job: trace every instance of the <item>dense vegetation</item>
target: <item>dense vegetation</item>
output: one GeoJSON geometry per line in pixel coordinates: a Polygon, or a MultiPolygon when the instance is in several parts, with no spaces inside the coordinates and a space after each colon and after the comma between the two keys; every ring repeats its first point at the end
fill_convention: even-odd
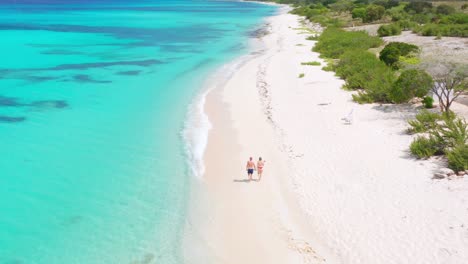
{"type": "Polygon", "coordinates": [[[410,152],[418,158],[427,158],[437,155],[443,155],[447,157],[449,167],[456,171],[468,170],[468,126],[463,118],[459,118],[449,110],[452,100],[468,89],[465,70],[458,71],[452,66],[446,74],[431,76],[426,72],[413,66],[418,62],[419,48],[414,45],[398,42],[391,42],[382,48],[383,43],[380,38],[371,36],[362,31],[345,31],[341,27],[372,23],[384,23],[378,30],[378,36],[398,35],[403,30],[410,30],[424,36],[447,36],[468,37],[468,4],[461,4],[456,7],[447,4],[424,1],[372,0],[276,0],[281,3],[292,3],[296,6],[292,13],[304,16],[309,20],[320,24],[326,28],[320,35],[315,34],[309,39],[317,41],[314,48],[329,64],[322,69],[335,71],[338,76],[345,80],[344,88],[355,91],[352,98],[359,103],[405,103],[416,97],[423,98],[423,107],[433,109],[434,97],[427,95],[431,90],[437,97],[441,111],[423,110],[414,119],[409,121],[410,133],[419,134],[410,145],[410,152]]]}
{"type": "Polygon", "coordinates": [[[466,13],[468,5],[451,5],[444,2],[439,4],[421,0],[411,1],[387,0],[275,0],[273,2],[294,4],[296,7],[293,13],[307,17],[311,21],[319,23],[325,26],[350,26],[362,23],[392,23],[387,25],[382,25],[378,32],[380,36],[398,35],[403,30],[410,30],[424,36],[447,36],[468,37],[468,14],[466,13]]]}

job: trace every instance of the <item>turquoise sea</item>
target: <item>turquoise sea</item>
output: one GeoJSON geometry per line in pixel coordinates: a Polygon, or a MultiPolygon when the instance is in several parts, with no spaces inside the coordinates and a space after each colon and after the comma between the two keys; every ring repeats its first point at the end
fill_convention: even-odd
{"type": "Polygon", "coordinates": [[[228,1],[190,0],[0,0],[0,160],[0,264],[147,263],[183,263],[181,248],[185,215],[193,172],[182,133],[189,107],[208,75],[222,65],[247,52],[248,40],[264,18],[276,12],[276,7],[251,3],[228,1]]]}

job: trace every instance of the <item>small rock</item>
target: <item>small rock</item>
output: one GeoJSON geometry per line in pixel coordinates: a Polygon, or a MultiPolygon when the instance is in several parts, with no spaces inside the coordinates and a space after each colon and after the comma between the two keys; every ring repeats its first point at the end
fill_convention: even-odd
{"type": "Polygon", "coordinates": [[[454,171],[448,168],[443,168],[439,170],[438,173],[444,174],[450,176],[450,175],[454,175],[455,173],[454,171]]]}
{"type": "Polygon", "coordinates": [[[440,173],[435,173],[433,177],[433,179],[444,179],[446,176],[446,174],[440,173]]]}
{"type": "Polygon", "coordinates": [[[464,176],[466,174],[465,171],[460,171],[456,174],[459,176],[464,176]]]}

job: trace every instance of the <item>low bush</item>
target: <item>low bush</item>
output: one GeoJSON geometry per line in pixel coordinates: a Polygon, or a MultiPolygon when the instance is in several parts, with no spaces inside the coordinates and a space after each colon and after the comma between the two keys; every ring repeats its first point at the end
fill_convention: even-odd
{"type": "Polygon", "coordinates": [[[431,89],[433,85],[433,81],[431,76],[423,70],[411,69],[409,70],[403,71],[395,83],[393,84],[389,94],[390,99],[395,103],[404,103],[408,102],[411,98],[417,97],[424,98],[431,89]]]}
{"type": "Polygon", "coordinates": [[[415,156],[421,159],[426,158],[428,158],[437,154],[440,152],[439,142],[434,138],[432,137],[427,138],[422,136],[419,136],[415,139],[414,139],[410,146],[410,152],[415,156]]]}
{"type": "Polygon", "coordinates": [[[423,36],[436,36],[440,35],[440,36],[463,37],[468,37],[468,24],[436,24],[430,23],[422,26],[413,28],[413,32],[423,36]]]}
{"type": "Polygon", "coordinates": [[[399,24],[397,23],[392,23],[394,24],[383,25],[379,27],[377,32],[380,37],[390,36],[399,35],[401,34],[401,28],[399,24]]]}
{"type": "Polygon", "coordinates": [[[321,64],[321,63],[317,61],[314,61],[310,62],[302,62],[301,65],[310,66],[320,66],[321,64]]]}
{"type": "Polygon", "coordinates": [[[468,126],[466,122],[463,118],[456,118],[453,113],[442,115],[444,123],[438,124],[435,129],[430,132],[438,141],[443,142],[443,149],[447,151],[447,152],[459,146],[467,144],[468,138],[468,126]]]}
{"type": "Polygon", "coordinates": [[[383,6],[371,4],[366,7],[366,13],[364,17],[363,22],[372,22],[381,19],[385,13],[385,9],[383,6]]]}
{"type": "Polygon", "coordinates": [[[399,64],[400,58],[403,57],[407,56],[410,58],[414,56],[414,53],[419,52],[419,50],[418,46],[401,42],[390,42],[390,43],[386,45],[384,49],[380,52],[379,59],[384,62],[385,62],[385,64],[395,69],[398,69],[400,65],[399,64]]]}
{"type": "Polygon", "coordinates": [[[456,147],[449,152],[447,154],[448,164],[449,168],[450,168],[456,171],[461,171],[468,170],[468,145],[464,144],[456,147]]]}
{"type": "Polygon", "coordinates": [[[394,80],[394,74],[391,69],[387,67],[384,63],[378,60],[375,55],[369,52],[360,50],[350,50],[343,54],[340,59],[335,68],[336,74],[346,81],[346,88],[352,90],[363,90],[360,95],[356,95],[354,100],[362,103],[377,102],[389,102],[388,94],[394,80]]]}
{"type": "Polygon", "coordinates": [[[449,5],[445,4],[440,4],[442,5],[437,6],[436,11],[437,14],[444,15],[448,15],[452,14],[456,12],[455,8],[449,5]]]}
{"type": "Polygon", "coordinates": [[[361,91],[360,90],[357,94],[353,94],[352,97],[353,101],[356,102],[360,104],[364,104],[373,103],[373,99],[370,95],[365,92],[361,91]]]}
{"type": "Polygon", "coordinates": [[[332,27],[329,27],[321,34],[316,45],[313,50],[322,54],[320,55],[327,58],[339,58],[342,54],[351,49],[356,50],[367,50],[370,48],[375,48],[380,46],[383,41],[378,37],[369,36],[366,32],[362,31],[353,31],[349,32],[344,30],[332,27]]]}
{"type": "Polygon", "coordinates": [[[422,110],[416,115],[414,120],[409,120],[408,123],[411,127],[407,130],[411,133],[424,133],[436,128],[437,124],[438,121],[442,119],[442,117],[440,114],[432,112],[426,110],[422,110]]]}
{"type": "Polygon", "coordinates": [[[441,18],[439,23],[442,24],[468,24],[468,14],[462,13],[455,13],[457,14],[447,15],[449,16],[444,16],[441,18]]]}
{"type": "Polygon", "coordinates": [[[428,2],[418,1],[412,1],[404,7],[404,10],[409,13],[417,13],[415,14],[425,13],[431,10],[433,6],[432,3],[428,2]]]}
{"type": "Polygon", "coordinates": [[[398,62],[401,55],[400,51],[395,47],[386,47],[380,52],[379,59],[382,61],[388,66],[395,68],[397,68],[397,62],[398,62]]]}
{"type": "Polygon", "coordinates": [[[435,106],[433,105],[434,99],[430,96],[425,96],[422,102],[425,108],[427,109],[431,109],[435,106]]]}
{"type": "Polygon", "coordinates": [[[397,23],[401,30],[409,30],[415,27],[416,25],[417,27],[417,23],[411,21],[407,19],[403,20],[401,20],[397,22],[397,23]]]}
{"type": "Polygon", "coordinates": [[[391,42],[384,47],[386,48],[391,48],[393,47],[399,50],[401,55],[403,56],[407,56],[411,54],[412,53],[416,53],[420,51],[419,47],[415,45],[402,42],[391,42]]]}
{"type": "Polygon", "coordinates": [[[302,78],[306,76],[305,75],[304,73],[300,73],[298,77],[298,78],[302,78]]]}

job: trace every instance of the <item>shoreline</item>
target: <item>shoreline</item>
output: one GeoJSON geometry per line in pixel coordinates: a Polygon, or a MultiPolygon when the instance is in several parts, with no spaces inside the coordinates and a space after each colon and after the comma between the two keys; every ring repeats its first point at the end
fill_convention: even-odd
{"type": "Polygon", "coordinates": [[[184,253],[191,263],[407,263],[457,263],[468,258],[468,249],[462,246],[468,244],[468,206],[462,194],[468,190],[467,178],[444,182],[431,181],[432,171],[436,165],[430,161],[414,161],[406,152],[412,137],[403,133],[407,118],[414,116],[415,112],[400,106],[384,105],[358,105],[351,101],[351,93],[341,90],[343,81],[318,67],[302,66],[301,62],[316,60],[324,64],[315,52],[309,51],[315,42],[304,40],[308,36],[293,30],[300,27],[298,16],[282,13],[268,19],[272,31],[260,39],[266,50],[243,63],[223,85],[208,92],[204,109],[212,125],[204,157],[206,171],[202,179],[195,182],[192,195],[184,253]],[[248,156],[262,156],[267,161],[262,182],[246,182],[244,167],[248,156]],[[340,119],[353,109],[355,122],[351,125],[344,125],[340,119]],[[305,78],[298,78],[299,73],[305,73],[305,78]]]}

